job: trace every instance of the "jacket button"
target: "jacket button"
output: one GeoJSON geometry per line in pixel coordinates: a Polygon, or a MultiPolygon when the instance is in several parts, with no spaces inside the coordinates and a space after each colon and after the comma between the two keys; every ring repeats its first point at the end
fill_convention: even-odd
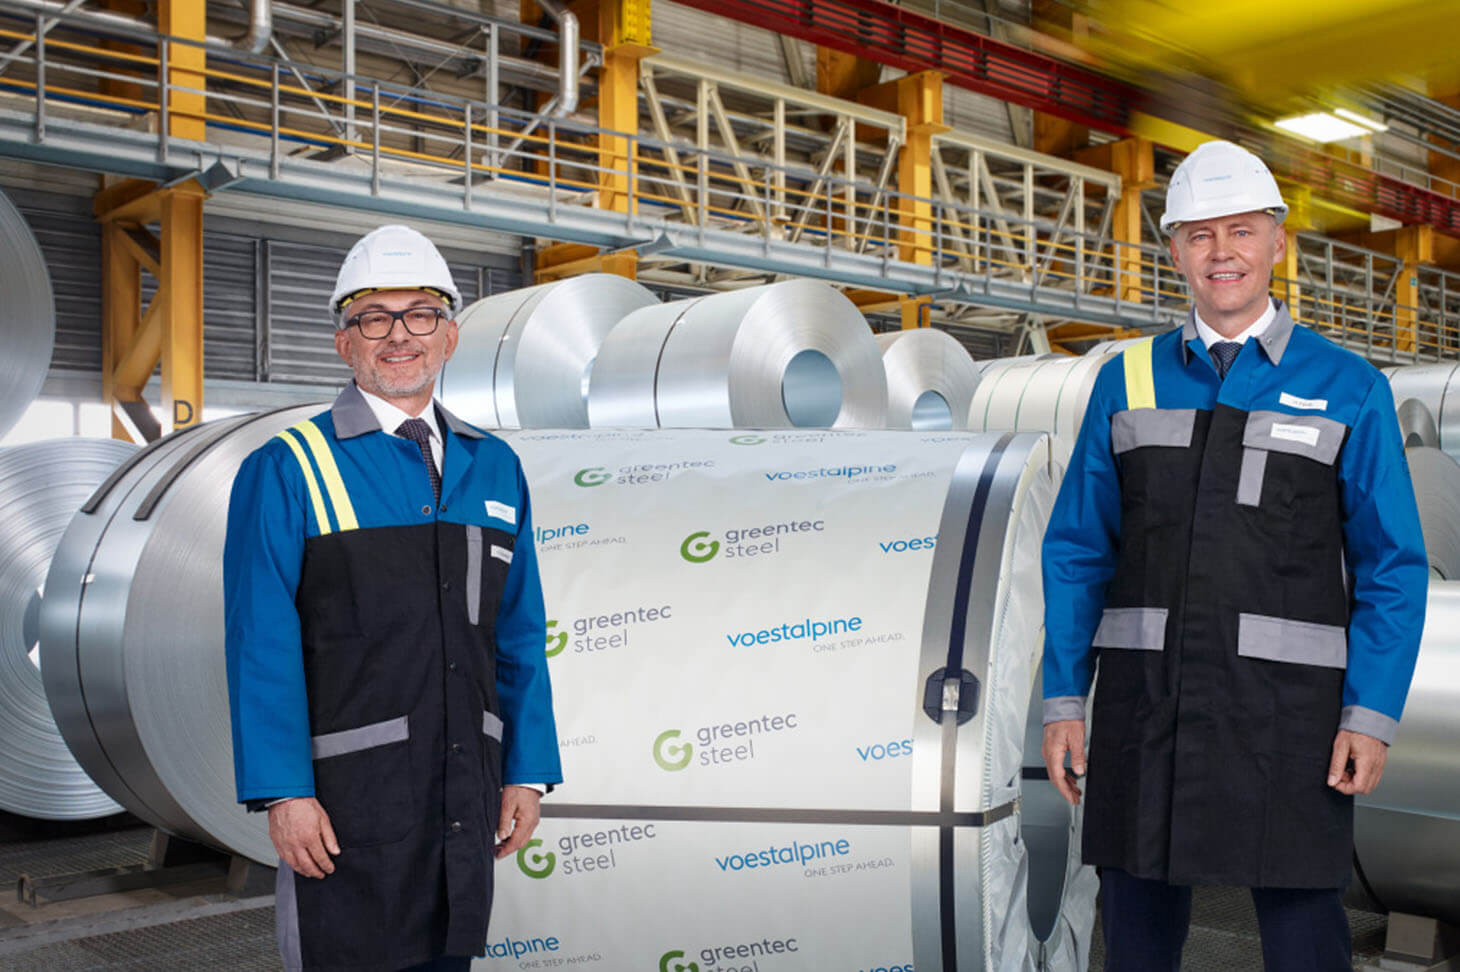
{"type": "Polygon", "coordinates": [[[441,588],[445,591],[450,591],[451,585],[449,581],[444,581],[441,588]]]}
{"type": "Polygon", "coordinates": [[[460,821],[453,821],[449,828],[452,833],[459,833],[462,829],[462,825],[460,821]]]}
{"type": "Polygon", "coordinates": [[[431,515],[431,506],[426,505],[421,508],[422,515],[431,515]]]}
{"type": "Polygon", "coordinates": [[[462,751],[462,746],[458,743],[453,743],[450,747],[450,751],[454,754],[460,754],[462,751]]]}
{"type": "Polygon", "coordinates": [[[438,507],[439,512],[443,513],[447,512],[447,505],[443,504],[438,507]]]}
{"type": "Polygon", "coordinates": [[[448,671],[452,672],[456,672],[458,667],[455,662],[451,662],[447,664],[448,671]]]}

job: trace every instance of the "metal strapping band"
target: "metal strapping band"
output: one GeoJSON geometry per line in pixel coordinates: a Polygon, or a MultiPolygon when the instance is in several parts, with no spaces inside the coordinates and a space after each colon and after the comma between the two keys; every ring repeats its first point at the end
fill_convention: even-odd
{"type": "Polygon", "coordinates": [[[292,428],[301,435],[314,457],[329,495],[339,530],[353,530],[358,528],[358,523],[350,500],[331,449],[313,420],[307,420],[296,425],[292,428]]]}
{"type": "Polygon", "coordinates": [[[1146,339],[1126,348],[1122,354],[1127,402],[1128,409],[1155,408],[1155,401],[1152,350],[1153,339],[1146,339]]]}
{"type": "Polygon", "coordinates": [[[303,473],[311,502],[318,526],[320,535],[326,535],[333,531],[321,493],[310,462],[301,445],[288,429],[280,433],[275,437],[285,442],[295,456],[303,473]]]}

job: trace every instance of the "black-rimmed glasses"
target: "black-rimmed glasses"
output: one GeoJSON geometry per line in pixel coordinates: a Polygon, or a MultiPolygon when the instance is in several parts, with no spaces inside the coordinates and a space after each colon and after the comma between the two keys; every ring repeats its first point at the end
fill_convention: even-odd
{"type": "Polygon", "coordinates": [[[442,319],[447,317],[446,312],[439,307],[413,307],[402,311],[372,310],[347,319],[345,327],[357,326],[363,338],[371,340],[382,340],[389,336],[397,320],[402,322],[409,333],[415,336],[428,336],[436,331],[442,319]]]}

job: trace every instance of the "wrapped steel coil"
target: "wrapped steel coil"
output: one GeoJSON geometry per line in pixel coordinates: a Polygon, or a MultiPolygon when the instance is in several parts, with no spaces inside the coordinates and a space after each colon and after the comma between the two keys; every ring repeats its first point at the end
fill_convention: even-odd
{"type": "Polygon", "coordinates": [[[1407,444],[1436,446],[1460,462],[1460,365],[1450,364],[1399,366],[1382,369],[1390,382],[1407,444]],[[1428,439],[1431,434],[1436,437],[1435,442],[1428,439]]]}
{"type": "Polygon", "coordinates": [[[548,648],[566,779],[529,847],[501,865],[487,968],[517,968],[517,946],[555,939],[558,960],[596,955],[611,968],[725,967],[724,945],[759,958],[760,968],[1033,969],[1083,969],[1093,917],[1094,875],[1077,861],[1077,818],[1045,781],[1022,782],[1040,764],[1037,703],[1041,619],[1039,544],[1056,489],[1045,436],[892,433],[644,431],[510,434],[532,487],[549,624],[548,648]]]}
{"type": "Polygon", "coordinates": [[[223,642],[221,562],[229,491],[237,468],[251,451],[288,426],[322,410],[318,404],[206,423],[163,438],[135,456],[79,510],[59,543],[47,579],[40,623],[42,674],[58,727],[79,763],[112,798],[149,824],[189,839],[217,846],[271,865],[277,861],[262,814],[248,814],[235,801],[223,642]]]}
{"type": "Polygon", "coordinates": [[[51,820],[82,820],[119,812],[121,808],[94,784],[70,753],[53,718],[42,684],[38,648],[42,588],[56,546],[77,508],[137,447],[124,442],[88,439],[59,439],[0,449],[0,740],[0,809],[27,816],[51,820]]]}
{"type": "Polygon", "coordinates": [[[1460,581],[1432,581],[1429,590],[1425,628],[1419,658],[1398,733],[1389,751],[1382,782],[1372,795],[1356,799],[1355,848],[1359,884],[1383,910],[1429,916],[1460,927],[1460,796],[1460,758],[1455,747],[1457,715],[1460,711],[1460,581]]]}
{"type": "Polygon", "coordinates": [[[50,365],[55,335],[55,312],[50,279],[44,257],[27,223],[4,194],[0,192],[0,290],[5,296],[0,314],[0,331],[5,337],[5,354],[0,356],[0,439],[10,430],[40,391],[50,365]]]}
{"type": "Polygon", "coordinates": [[[919,328],[875,335],[881,351],[888,384],[888,427],[927,430],[965,429],[970,402],[981,376],[966,349],[946,332],[929,328],[919,328]]]}
{"type": "Polygon", "coordinates": [[[589,423],[596,428],[695,427],[718,428],[881,428],[886,424],[887,382],[876,343],[861,313],[842,294],[824,283],[806,280],[790,281],[694,298],[639,310],[625,317],[604,341],[589,390],[589,423]]]}
{"type": "Polygon", "coordinates": [[[1099,370],[1114,354],[1102,353],[1077,357],[1045,356],[1031,360],[1014,360],[987,369],[972,399],[968,425],[969,430],[1043,431],[1052,434],[1054,456],[1062,469],[1068,462],[1099,370]]]}
{"type": "Polygon", "coordinates": [[[491,428],[582,428],[588,425],[587,399],[589,382],[600,347],[609,331],[629,312],[658,303],[653,294],[635,282],[613,274],[594,273],[486,297],[466,308],[458,317],[460,338],[456,351],[441,374],[439,394],[445,406],[469,422],[491,428]]]}

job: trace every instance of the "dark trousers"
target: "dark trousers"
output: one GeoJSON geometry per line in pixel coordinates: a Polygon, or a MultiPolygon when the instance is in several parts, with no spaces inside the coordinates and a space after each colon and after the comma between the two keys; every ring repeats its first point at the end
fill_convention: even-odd
{"type": "Polygon", "coordinates": [[[471,957],[459,956],[444,956],[425,963],[417,964],[400,971],[402,972],[468,972],[472,961],[471,957]]]}
{"type": "MultiPolygon", "coordinates": [[[[1106,953],[1105,972],[1177,972],[1191,916],[1191,888],[1133,877],[1122,869],[1101,869],[1101,910],[1106,953]]],[[[1251,888],[1251,893],[1259,924],[1265,965],[1268,972],[1352,972],[1350,931],[1342,903],[1342,889],[1297,889],[1251,888]]]]}

